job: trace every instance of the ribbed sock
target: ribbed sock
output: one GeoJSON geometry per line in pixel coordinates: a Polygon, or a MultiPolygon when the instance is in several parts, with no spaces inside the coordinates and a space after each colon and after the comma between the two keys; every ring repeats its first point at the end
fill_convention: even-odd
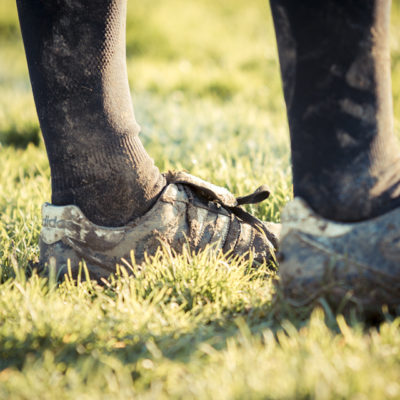
{"type": "Polygon", "coordinates": [[[400,205],[400,150],[393,133],[393,123],[390,70],[389,33],[390,0],[306,0],[302,1],[284,0],[270,0],[275,26],[291,139],[294,194],[305,199],[315,211],[327,218],[342,221],[358,221],[380,215],[400,205]]]}
{"type": "Polygon", "coordinates": [[[165,184],[164,179],[143,147],[138,135],[140,129],[134,117],[127,77],[125,45],[126,0],[17,0],[19,15],[34,97],[51,169],[52,185],[52,202],[56,205],[76,204],[92,222],[107,226],[119,226],[144,214],[153,205],[165,184]]]}

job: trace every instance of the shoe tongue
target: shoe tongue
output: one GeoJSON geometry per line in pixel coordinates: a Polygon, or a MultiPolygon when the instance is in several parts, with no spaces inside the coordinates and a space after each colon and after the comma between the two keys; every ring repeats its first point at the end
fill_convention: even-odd
{"type": "Polygon", "coordinates": [[[267,185],[263,185],[251,194],[237,198],[225,188],[212,184],[199,178],[185,172],[180,171],[180,172],[169,171],[165,176],[169,184],[170,183],[177,183],[190,185],[199,192],[206,198],[211,201],[215,201],[216,200],[223,205],[230,208],[245,204],[253,204],[258,203],[268,198],[270,194],[270,191],[267,185]]]}
{"type": "Polygon", "coordinates": [[[224,206],[229,207],[236,207],[238,203],[234,195],[225,188],[212,184],[203,180],[202,179],[181,171],[179,172],[169,171],[165,176],[169,184],[170,183],[177,183],[190,185],[192,187],[197,191],[201,193],[202,196],[211,201],[217,201],[224,206]]]}

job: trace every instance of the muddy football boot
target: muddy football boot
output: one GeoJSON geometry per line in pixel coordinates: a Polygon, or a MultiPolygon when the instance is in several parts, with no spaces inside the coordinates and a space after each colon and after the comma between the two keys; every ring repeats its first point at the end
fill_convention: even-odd
{"type": "Polygon", "coordinates": [[[391,309],[399,309],[400,301],[400,208],[380,216],[366,221],[354,223],[340,223],[327,220],[319,216],[300,198],[296,198],[282,211],[282,231],[280,245],[280,264],[279,268],[280,286],[286,299],[296,305],[306,305],[323,296],[335,310],[341,310],[354,305],[366,312],[380,312],[384,304],[391,309]]]}
{"type": "Polygon", "coordinates": [[[269,260],[277,246],[280,225],[262,222],[245,211],[239,205],[259,202],[269,197],[269,191],[263,185],[250,196],[235,198],[227,189],[216,186],[183,172],[165,173],[167,185],[155,204],[146,214],[123,227],[112,228],[95,225],[86,218],[78,207],[73,205],[65,206],[55,206],[45,203],[42,210],[43,220],[40,241],[40,262],[42,266],[54,266],[57,276],[62,277],[68,270],[68,261],[75,277],[81,261],[85,261],[92,279],[99,279],[115,272],[117,263],[122,264],[121,259],[130,260],[133,253],[137,264],[143,263],[146,254],[151,257],[162,244],[167,245],[178,253],[182,251],[183,246],[188,245],[192,251],[197,252],[212,244],[225,253],[242,256],[251,250],[255,261],[262,262],[269,260]]]}

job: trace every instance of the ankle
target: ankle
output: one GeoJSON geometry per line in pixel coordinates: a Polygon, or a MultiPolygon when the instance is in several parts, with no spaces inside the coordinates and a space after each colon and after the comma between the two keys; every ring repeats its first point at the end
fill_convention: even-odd
{"type": "MultiPolygon", "coordinates": [[[[336,179],[337,185],[333,188],[323,184],[315,185],[313,188],[304,186],[296,191],[296,195],[304,199],[316,213],[327,219],[340,222],[354,222],[368,220],[379,216],[391,211],[400,206],[400,178],[395,181],[382,178],[376,183],[371,178],[363,182],[359,181],[355,182],[351,182],[351,177],[344,175],[343,180],[336,179]],[[349,181],[344,183],[344,178],[349,181]]],[[[400,177],[400,171],[397,176],[400,177]]]]}
{"type": "Polygon", "coordinates": [[[115,227],[125,225],[129,222],[144,215],[155,203],[166,185],[165,178],[159,173],[157,168],[158,176],[150,176],[147,183],[151,184],[141,186],[130,182],[115,178],[107,181],[96,181],[95,183],[86,185],[76,188],[70,188],[64,191],[54,191],[52,195],[52,203],[55,205],[68,205],[73,204],[79,207],[83,213],[91,222],[101,226],[115,227]]]}

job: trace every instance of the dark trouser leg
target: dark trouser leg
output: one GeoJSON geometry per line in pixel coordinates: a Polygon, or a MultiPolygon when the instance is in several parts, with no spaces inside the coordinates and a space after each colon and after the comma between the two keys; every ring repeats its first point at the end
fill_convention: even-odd
{"type": "Polygon", "coordinates": [[[277,39],[291,138],[294,194],[305,199],[315,211],[327,218],[343,221],[354,221],[367,219],[384,213],[400,205],[400,151],[393,134],[389,41],[390,0],[270,0],[277,39]]]}
{"type": "Polygon", "coordinates": [[[126,0],[17,0],[19,15],[34,96],[51,168],[52,184],[52,202],[56,205],[77,204],[91,221],[101,225],[119,226],[145,213],[153,204],[165,184],[163,178],[144,149],[138,136],[139,128],[134,118],[127,78],[125,46],[126,0]]]}

